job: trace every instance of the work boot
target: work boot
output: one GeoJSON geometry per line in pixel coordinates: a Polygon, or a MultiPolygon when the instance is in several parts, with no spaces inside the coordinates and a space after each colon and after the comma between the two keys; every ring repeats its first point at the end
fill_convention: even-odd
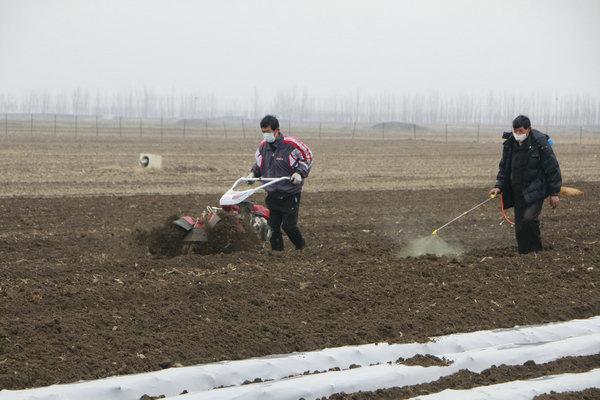
{"type": "Polygon", "coordinates": [[[294,243],[296,247],[296,250],[300,251],[304,249],[306,247],[306,243],[304,239],[302,239],[302,241],[298,244],[296,244],[294,243]]]}
{"type": "Polygon", "coordinates": [[[283,251],[284,249],[283,238],[280,232],[277,236],[277,234],[272,234],[270,239],[271,249],[274,251],[283,251]]]}
{"type": "Polygon", "coordinates": [[[306,245],[305,241],[298,227],[293,227],[295,228],[285,230],[286,233],[290,240],[294,245],[297,250],[302,250],[306,245]]]}

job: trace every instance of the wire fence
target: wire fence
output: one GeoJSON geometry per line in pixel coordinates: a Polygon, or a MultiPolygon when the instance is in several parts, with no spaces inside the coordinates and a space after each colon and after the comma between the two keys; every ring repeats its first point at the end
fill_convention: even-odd
{"type": "MultiPolygon", "coordinates": [[[[69,137],[158,138],[165,140],[172,138],[239,138],[258,139],[262,137],[258,120],[241,118],[195,119],[138,118],[65,115],[31,114],[4,114],[0,124],[0,133],[7,137],[29,137],[43,136],[61,138],[69,137]]],[[[496,142],[501,140],[502,132],[511,129],[510,124],[505,126],[444,124],[430,125],[390,121],[369,124],[358,122],[341,123],[321,122],[305,122],[280,119],[280,128],[284,133],[307,138],[338,139],[403,140],[426,140],[446,142],[496,142]]],[[[600,127],[588,126],[536,126],[537,129],[550,135],[555,143],[574,143],[589,144],[600,143],[600,127]]]]}

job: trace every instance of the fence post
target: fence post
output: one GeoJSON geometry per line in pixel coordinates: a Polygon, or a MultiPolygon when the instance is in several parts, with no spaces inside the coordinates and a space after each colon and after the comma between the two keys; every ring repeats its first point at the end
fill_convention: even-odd
{"type": "Polygon", "coordinates": [[[477,128],[477,143],[481,142],[480,141],[480,125],[478,125],[477,128]]]}
{"type": "Polygon", "coordinates": [[[448,140],[448,126],[449,125],[445,124],[445,141],[447,144],[448,140]]]}
{"type": "Polygon", "coordinates": [[[33,114],[30,114],[30,136],[33,136],[33,114]]]}
{"type": "Polygon", "coordinates": [[[223,127],[225,138],[227,138],[227,136],[228,136],[225,122],[223,119],[223,127]]]}
{"type": "Polygon", "coordinates": [[[582,128],[580,125],[580,131],[579,140],[579,144],[582,144],[582,128]]]}
{"type": "Polygon", "coordinates": [[[5,136],[8,137],[8,120],[7,113],[5,113],[5,136]]]}
{"type": "Polygon", "coordinates": [[[186,127],[187,121],[188,120],[184,119],[183,124],[183,137],[187,136],[186,135],[186,127]]]}
{"type": "Polygon", "coordinates": [[[383,122],[382,125],[382,140],[385,140],[385,122],[383,122]]]}
{"type": "Polygon", "coordinates": [[[356,125],[356,121],[354,121],[353,126],[352,135],[352,139],[354,139],[355,135],[356,125]]]}
{"type": "Polygon", "coordinates": [[[322,122],[320,122],[319,125],[319,136],[317,137],[321,138],[322,130],[322,122]]]}
{"type": "Polygon", "coordinates": [[[118,122],[119,128],[119,137],[122,137],[122,117],[119,116],[118,122]]]}
{"type": "Polygon", "coordinates": [[[75,115],[75,137],[79,136],[78,135],[78,117],[79,116],[75,115]]]}
{"type": "Polygon", "coordinates": [[[97,138],[99,134],[98,123],[98,117],[96,114],[95,119],[95,126],[96,132],[96,136],[97,138]]]}
{"type": "Polygon", "coordinates": [[[416,123],[413,123],[413,139],[415,140],[417,139],[416,132],[416,123]]]}
{"type": "Polygon", "coordinates": [[[54,115],[54,122],[53,131],[55,138],[57,135],[57,117],[58,116],[54,115]]]}
{"type": "Polygon", "coordinates": [[[243,117],[241,121],[242,123],[243,136],[244,140],[246,137],[245,128],[244,121],[244,120],[243,117]]]}

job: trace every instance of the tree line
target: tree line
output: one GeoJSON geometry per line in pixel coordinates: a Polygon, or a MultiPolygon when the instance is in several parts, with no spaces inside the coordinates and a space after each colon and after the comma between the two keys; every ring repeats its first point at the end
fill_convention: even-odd
{"type": "Polygon", "coordinates": [[[201,92],[181,93],[173,90],[169,93],[159,93],[147,88],[109,93],[78,88],[69,92],[30,92],[19,95],[0,93],[0,113],[21,114],[53,114],[113,116],[148,118],[192,119],[241,118],[255,119],[269,113],[298,122],[312,122],[316,121],[349,123],[356,122],[362,123],[388,121],[396,121],[423,124],[483,124],[496,125],[505,124],[518,114],[528,114],[537,124],[557,126],[579,125],[600,126],[600,98],[584,94],[559,94],[521,93],[499,92],[449,94],[437,92],[397,94],[393,93],[363,94],[359,89],[349,93],[324,96],[311,95],[307,89],[294,88],[276,91],[273,96],[265,96],[257,89],[244,98],[220,98],[214,94],[201,92]]]}

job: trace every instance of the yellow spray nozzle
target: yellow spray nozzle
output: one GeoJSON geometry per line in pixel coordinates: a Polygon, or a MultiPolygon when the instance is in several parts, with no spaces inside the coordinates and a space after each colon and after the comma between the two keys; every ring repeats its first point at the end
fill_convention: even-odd
{"type": "Polygon", "coordinates": [[[496,197],[497,196],[494,192],[493,194],[490,194],[490,198],[492,199],[496,197]]]}
{"type": "Polygon", "coordinates": [[[432,235],[437,235],[438,231],[438,229],[435,229],[432,231],[432,235]]]}

